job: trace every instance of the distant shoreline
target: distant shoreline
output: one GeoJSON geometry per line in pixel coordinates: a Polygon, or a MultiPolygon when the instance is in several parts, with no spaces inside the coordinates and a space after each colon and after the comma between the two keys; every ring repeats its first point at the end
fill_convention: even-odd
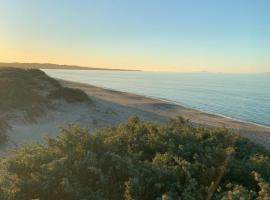
{"type": "MultiPolygon", "coordinates": [[[[134,70],[130,69],[113,68],[99,67],[82,66],[76,65],[63,64],[45,63],[29,63],[11,62],[0,62],[0,68],[3,67],[12,67],[24,69],[31,69],[29,68],[36,69],[53,69],[72,70],[94,70],[113,71],[126,71],[143,72],[147,72],[147,71],[135,69],[134,70]]],[[[226,74],[253,74],[258,75],[256,74],[270,75],[270,72],[246,73],[236,72],[238,73],[228,72],[221,72],[203,71],[161,71],[164,73],[214,73],[221,74],[219,73],[226,74]]],[[[150,71],[153,72],[157,72],[155,71],[150,71]]]]}
{"type": "Polygon", "coordinates": [[[22,63],[12,62],[10,63],[0,62],[0,68],[3,67],[13,67],[25,69],[31,68],[34,69],[54,69],[73,70],[99,70],[118,71],[140,71],[142,70],[138,70],[120,69],[106,68],[90,67],[84,66],[70,65],[66,65],[47,63],[22,63]]]}

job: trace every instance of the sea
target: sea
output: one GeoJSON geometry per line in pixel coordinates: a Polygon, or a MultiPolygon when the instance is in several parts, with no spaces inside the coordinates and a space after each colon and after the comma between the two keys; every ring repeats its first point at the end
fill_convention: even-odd
{"type": "Polygon", "coordinates": [[[76,82],[89,84],[114,90],[128,92],[168,101],[184,106],[219,115],[243,121],[254,123],[265,126],[270,126],[270,74],[239,74],[217,73],[200,72],[196,73],[156,72],[130,71],[93,70],[77,70],[43,69],[50,77],[76,82]]]}

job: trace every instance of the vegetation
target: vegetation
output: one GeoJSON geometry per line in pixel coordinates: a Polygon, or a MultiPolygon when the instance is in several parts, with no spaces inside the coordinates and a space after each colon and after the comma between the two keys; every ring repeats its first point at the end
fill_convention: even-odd
{"type": "Polygon", "coordinates": [[[31,114],[40,112],[49,105],[50,101],[49,97],[56,99],[60,99],[62,98],[68,102],[83,101],[89,100],[87,95],[83,92],[79,90],[71,89],[67,88],[63,88],[55,79],[51,78],[41,71],[36,69],[31,69],[25,70],[13,68],[7,68],[0,70],[0,110],[4,111],[7,110],[23,110],[31,114]]]}
{"type": "Polygon", "coordinates": [[[111,129],[103,129],[90,134],[88,130],[73,125],[63,129],[57,138],[47,138],[45,144],[34,144],[28,145],[16,151],[8,157],[2,160],[0,164],[0,199],[7,200],[17,200],[32,199],[49,200],[105,199],[148,200],[157,199],[164,200],[170,199],[195,200],[220,199],[224,200],[241,199],[255,199],[260,200],[269,199],[270,163],[270,153],[261,147],[224,129],[194,128],[181,118],[162,125],[143,122],[136,118],[132,118],[128,122],[111,129]]]}
{"type": "Polygon", "coordinates": [[[87,94],[82,91],[78,89],[69,88],[61,87],[56,90],[52,91],[49,95],[49,98],[54,99],[61,99],[61,98],[65,100],[70,103],[74,102],[87,101],[89,100],[89,98],[87,94]]]}
{"type": "Polygon", "coordinates": [[[7,119],[1,118],[0,119],[0,145],[5,143],[7,141],[7,137],[6,132],[9,128],[10,130],[10,127],[6,120],[7,119]]]}
{"type": "Polygon", "coordinates": [[[10,69],[8,68],[0,71],[0,107],[1,111],[8,111],[20,109],[25,111],[29,113],[37,110],[41,111],[48,103],[46,99],[42,95],[37,92],[38,88],[41,84],[36,82],[45,76],[42,71],[32,70],[24,70],[10,69]]]}
{"type": "Polygon", "coordinates": [[[89,101],[88,96],[83,92],[79,90],[70,89],[62,87],[59,82],[52,78],[46,75],[44,72],[37,69],[28,69],[6,68],[0,68],[0,112],[1,116],[0,121],[0,143],[4,142],[6,137],[5,134],[9,126],[7,122],[7,115],[9,116],[16,111],[20,111],[24,118],[32,121],[45,112],[49,108],[50,108],[54,99],[63,99],[69,103],[74,102],[89,101]]]}

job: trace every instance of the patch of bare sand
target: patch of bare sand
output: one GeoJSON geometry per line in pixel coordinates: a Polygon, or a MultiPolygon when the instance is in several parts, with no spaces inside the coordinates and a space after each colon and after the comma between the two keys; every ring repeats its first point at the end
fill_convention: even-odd
{"type": "Polygon", "coordinates": [[[31,122],[23,120],[19,117],[15,119],[9,121],[11,128],[7,133],[9,138],[8,143],[0,148],[0,154],[5,155],[9,149],[19,146],[23,144],[34,142],[42,142],[44,136],[49,136],[54,137],[58,135],[61,128],[69,124],[78,124],[93,131],[98,128],[111,127],[125,121],[132,116],[137,116],[147,121],[161,122],[165,121],[165,118],[154,114],[150,112],[145,111],[132,107],[125,106],[111,102],[106,101],[101,99],[98,99],[91,95],[92,103],[66,103],[63,101],[56,104],[53,109],[47,111],[46,114],[41,117],[37,118],[35,122],[31,122]]]}

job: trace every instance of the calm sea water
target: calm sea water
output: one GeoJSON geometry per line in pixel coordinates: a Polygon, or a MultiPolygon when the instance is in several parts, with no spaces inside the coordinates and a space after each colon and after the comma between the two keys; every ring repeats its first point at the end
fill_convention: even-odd
{"type": "Polygon", "coordinates": [[[144,95],[156,98],[169,100],[175,103],[189,107],[199,109],[204,111],[223,115],[241,120],[252,122],[264,125],[270,126],[270,74],[235,74],[201,73],[168,73],[146,72],[119,71],[61,70],[43,70],[49,75],[53,77],[82,83],[86,83],[102,87],[144,95]]]}

